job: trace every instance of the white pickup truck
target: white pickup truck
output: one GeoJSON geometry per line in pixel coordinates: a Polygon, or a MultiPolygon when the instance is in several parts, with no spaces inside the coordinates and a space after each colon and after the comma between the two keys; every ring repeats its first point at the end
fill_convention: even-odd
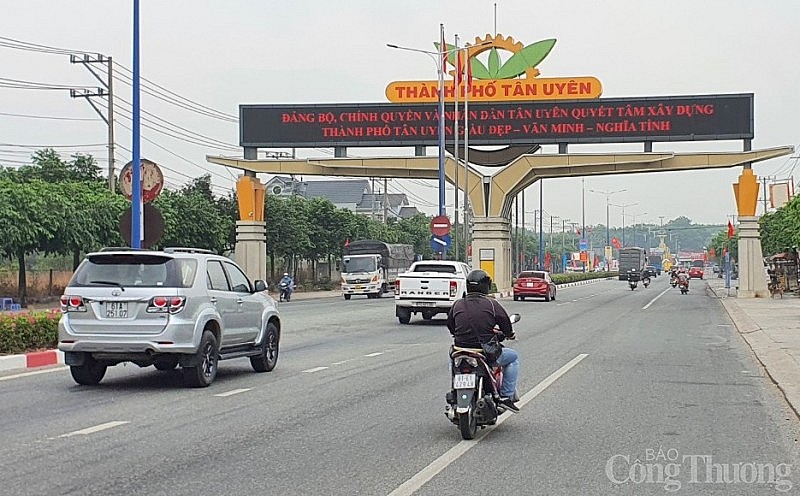
{"type": "Polygon", "coordinates": [[[409,324],[412,314],[421,313],[423,319],[430,320],[436,314],[448,312],[455,301],[463,297],[466,293],[466,278],[471,269],[466,263],[454,261],[446,261],[429,260],[414,262],[407,272],[400,274],[397,278],[395,290],[396,316],[401,324],[409,324]]]}

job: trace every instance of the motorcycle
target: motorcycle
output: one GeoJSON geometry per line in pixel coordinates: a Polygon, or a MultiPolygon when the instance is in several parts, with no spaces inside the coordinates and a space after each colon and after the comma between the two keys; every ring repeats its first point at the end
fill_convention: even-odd
{"type": "Polygon", "coordinates": [[[681,294],[687,294],[689,291],[689,284],[688,279],[683,279],[678,282],[680,289],[681,294]]]}
{"type": "Polygon", "coordinates": [[[627,277],[630,289],[633,291],[637,286],[640,279],[640,275],[636,270],[632,270],[627,272],[627,277]]]}
{"type": "Polygon", "coordinates": [[[674,288],[676,287],[678,283],[678,279],[676,274],[672,273],[674,274],[671,274],[670,283],[670,285],[674,288]]]}
{"type": "MultiPolygon", "coordinates": [[[[508,409],[500,401],[500,389],[503,378],[503,369],[495,363],[488,363],[483,349],[453,347],[451,349],[451,383],[452,389],[446,396],[445,415],[450,421],[458,426],[463,439],[467,440],[474,439],[478,428],[496,424],[497,418],[508,409]]],[[[513,324],[520,320],[520,314],[511,314],[510,319],[513,324]]]]}
{"type": "Polygon", "coordinates": [[[651,280],[649,279],[651,278],[646,276],[642,279],[642,283],[645,288],[647,288],[650,284],[651,280]]]}
{"type": "Polygon", "coordinates": [[[279,301],[281,302],[285,301],[289,303],[291,294],[290,293],[290,287],[289,283],[285,282],[279,282],[279,293],[280,291],[279,301]]]}

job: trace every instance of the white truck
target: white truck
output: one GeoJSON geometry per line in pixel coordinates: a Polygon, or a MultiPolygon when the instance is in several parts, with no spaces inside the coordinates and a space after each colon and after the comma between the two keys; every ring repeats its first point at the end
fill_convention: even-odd
{"type": "Polygon", "coordinates": [[[395,291],[396,316],[401,324],[409,324],[412,314],[421,313],[424,320],[430,320],[438,313],[447,313],[456,301],[466,295],[466,278],[471,269],[466,263],[455,261],[426,260],[415,262],[407,272],[398,276],[395,291]]]}
{"type": "Polygon", "coordinates": [[[345,246],[342,262],[341,288],[344,299],[348,300],[354,295],[364,295],[370,298],[378,298],[384,294],[395,290],[395,282],[399,274],[405,272],[415,260],[414,246],[406,244],[390,244],[374,240],[359,240],[351,242],[345,246]]]}

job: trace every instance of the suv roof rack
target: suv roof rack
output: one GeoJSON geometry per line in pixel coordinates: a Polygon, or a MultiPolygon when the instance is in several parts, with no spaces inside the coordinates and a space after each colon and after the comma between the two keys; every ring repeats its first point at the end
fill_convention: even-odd
{"type": "Polygon", "coordinates": [[[214,251],[205,249],[186,247],[167,247],[162,250],[166,253],[195,253],[210,254],[215,255],[216,253],[214,251]]]}

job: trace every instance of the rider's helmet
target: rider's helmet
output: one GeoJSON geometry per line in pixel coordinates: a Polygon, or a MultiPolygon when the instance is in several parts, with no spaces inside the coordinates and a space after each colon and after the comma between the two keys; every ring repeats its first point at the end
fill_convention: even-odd
{"type": "Polygon", "coordinates": [[[492,281],[489,275],[485,271],[478,269],[470,271],[466,279],[467,287],[467,291],[471,293],[476,292],[481,293],[485,295],[489,293],[492,281]]]}

